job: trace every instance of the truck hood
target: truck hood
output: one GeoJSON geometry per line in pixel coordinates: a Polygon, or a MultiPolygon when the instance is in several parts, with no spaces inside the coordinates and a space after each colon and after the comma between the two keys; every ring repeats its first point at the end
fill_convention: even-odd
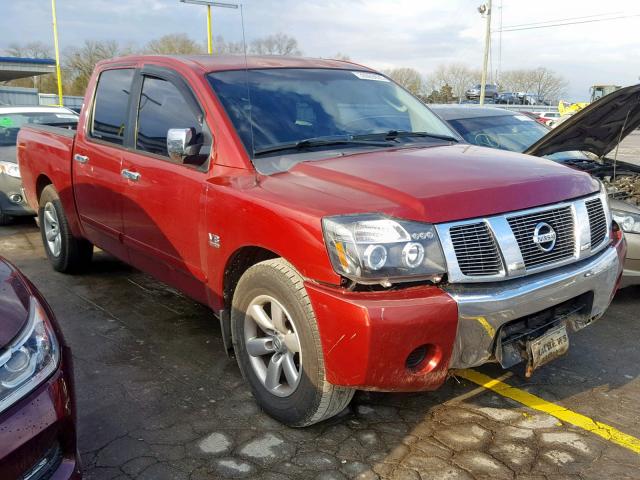
{"type": "Polygon", "coordinates": [[[9,344],[21,331],[28,321],[29,309],[30,293],[20,274],[10,264],[0,257],[0,351],[9,344]]]}
{"type": "Polygon", "coordinates": [[[527,149],[524,153],[536,156],[543,156],[565,151],[589,151],[600,157],[607,155],[618,143],[634,130],[640,126],[640,84],[623,88],[606,96],[591,104],[556,127],[527,149]]]}
{"type": "Polygon", "coordinates": [[[460,144],[460,145],[383,150],[297,164],[287,172],[264,177],[261,187],[272,194],[271,199],[283,202],[288,206],[302,205],[320,215],[372,212],[378,212],[403,218],[437,223],[484,216],[540,206],[586,195],[599,190],[599,184],[587,174],[546,159],[534,158],[516,153],[460,144]]]}

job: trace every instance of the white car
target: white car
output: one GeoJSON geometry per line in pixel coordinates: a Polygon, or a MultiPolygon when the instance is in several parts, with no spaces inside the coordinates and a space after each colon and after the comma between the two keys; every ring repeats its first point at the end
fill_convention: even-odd
{"type": "Polygon", "coordinates": [[[36,214],[28,205],[22,193],[22,185],[19,167],[16,161],[16,142],[19,129],[25,124],[54,125],[60,127],[66,127],[75,130],[79,116],[70,109],[62,107],[30,106],[19,107],[15,106],[0,106],[0,226],[9,223],[14,216],[32,216],[36,214]]]}

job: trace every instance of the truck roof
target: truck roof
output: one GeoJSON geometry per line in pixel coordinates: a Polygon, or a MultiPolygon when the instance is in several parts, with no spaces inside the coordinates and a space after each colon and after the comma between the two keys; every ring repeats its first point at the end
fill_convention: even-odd
{"type": "Polygon", "coordinates": [[[270,55],[264,56],[247,56],[245,61],[244,55],[132,55],[105,60],[98,63],[99,66],[125,62],[139,62],[144,61],[164,63],[168,61],[182,64],[188,67],[206,72],[210,72],[230,70],[282,68],[323,68],[352,70],[350,69],[373,71],[369,68],[352,62],[339,60],[270,55]]]}

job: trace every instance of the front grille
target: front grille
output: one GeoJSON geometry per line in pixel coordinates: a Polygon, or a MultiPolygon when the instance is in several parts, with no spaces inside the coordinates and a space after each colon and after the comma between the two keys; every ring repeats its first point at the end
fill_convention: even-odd
{"type": "Polygon", "coordinates": [[[585,202],[588,213],[591,235],[591,250],[595,249],[602,244],[605,239],[607,231],[607,223],[605,214],[601,199],[597,198],[585,202]]]}
{"type": "Polygon", "coordinates": [[[482,222],[462,225],[452,227],[449,232],[461,272],[465,275],[470,276],[489,276],[499,274],[502,268],[502,262],[494,239],[486,223],[482,222]]]}
{"type": "Polygon", "coordinates": [[[562,261],[570,258],[574,255],[575,246],[574,223],[571,206],[564,207],[508,218],[509,224],[517,240],[526,268],[530,269],[562,261]],[[533,240],[535,227],[541,222],[546,223],[552,227],[556,235],[555,246],[548,252],[543,251],[533,240]]]}

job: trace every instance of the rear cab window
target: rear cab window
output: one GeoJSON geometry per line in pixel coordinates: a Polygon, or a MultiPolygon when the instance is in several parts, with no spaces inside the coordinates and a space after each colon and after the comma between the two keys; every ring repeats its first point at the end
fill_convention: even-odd
{"type": "Polygon", "coordinates": [[[104,70],[100,75],[96,90],[90,130],[90,137],[118,145],[123,145],[126,133],[130,95],[135,69],[127,68],[121,69],[104,70]]]}

